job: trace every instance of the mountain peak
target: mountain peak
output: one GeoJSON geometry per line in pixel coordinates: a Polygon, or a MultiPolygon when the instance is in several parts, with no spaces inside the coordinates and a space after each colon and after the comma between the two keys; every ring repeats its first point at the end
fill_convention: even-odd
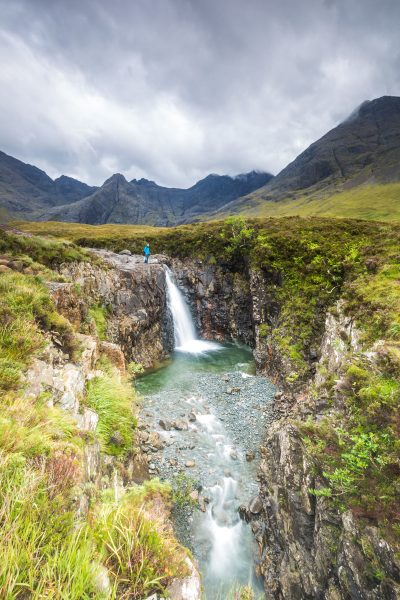
{"type": "Polygon", "coordinates": [[[116,173],[109,177],[103,184],[103,186],[110,184],[121,184],[128,183],[125,177],[120,173],[116,173]]]}

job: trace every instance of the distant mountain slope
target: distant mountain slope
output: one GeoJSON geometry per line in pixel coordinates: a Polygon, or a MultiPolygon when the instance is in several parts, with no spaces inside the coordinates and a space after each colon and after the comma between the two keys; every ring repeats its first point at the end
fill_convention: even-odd
{"type": "Polygon", "coordinates": [[[77,202],[39,211],[34,216],[34,220],[47,221],[64,221],[93,224],[122,223],[143,224],[165,226],[188,222],[201,218],[203,214],[221,207],[233,200],[260,187],[273,177],[269,173],[252,172],[233,177],[211,174],[188,189],[166,188],[146,179],[127,181],[123,175],[115,174],[91,195],[77,202]]]}
{"type": "MultiPolygon", "coordinates": [[[[335,193],[364,184],[370,185],[380,183],[400,182],[400,97],[386,96],[374,100],[365,102],[346,120],[310,146],[272,180],[259,190],[224,207],[224,214],[240,213],[259,214],[268,214],[268,202],[311,198],[315,199],[327,197],[335,193]]],[[[271,212],[276,211],[271,206],[271,212]]]]}
{"type": "Polygon", "coordinates": [[[62,176],[54,181],[43,171],[34,166],[27,164],[0,151],[0,208],[17,216],[24,217],[35,211],[60,204],[77,201],[86,196],[93,193],[96,188],[89,186],[70,177],[62,176]]]}
{"type": "Polygon", "coordinates": [[[93,224],[139,224],[163,226],[222,218],[228,215],[240,213],[254,216],[283,215],[328,215],[384,219],[397,218],[398,188],[386,186],[400,181],[400,97],[386,96],[364,103],[347,119],[311,145],[275,177],[267,173],[251,172],[234,177],[211,174],[187,189],[167,188],[145,179],[127,181],[123,175],[114,174],[100,188],[94,188],[64,175],[54,181],[42,171],[0,152],[0,218],[11,213],[15,218],[44,221],[52,220],[93,224]],[[334,199],[337,193],[345,194],[334,199]]]}

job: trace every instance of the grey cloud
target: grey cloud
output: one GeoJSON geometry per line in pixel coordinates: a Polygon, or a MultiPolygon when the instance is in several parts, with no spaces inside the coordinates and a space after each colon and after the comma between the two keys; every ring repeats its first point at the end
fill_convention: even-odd
{"type": "Polygon", "coordinates": [[[1,0],[0,55],[2,66],[0,73],[0,149],[44,168],[54,177],[62,172],[98,184],[117,170],[131,177],[147,177],[168,185],[189,185],[209,172],[234,173],[255,168],[277,172],[309,144],[348,115],[363,100],[386,94],[400,94],[399,45],[400,3],[396,0],[269,0],[113,0],[13,0],[1,0]]]}

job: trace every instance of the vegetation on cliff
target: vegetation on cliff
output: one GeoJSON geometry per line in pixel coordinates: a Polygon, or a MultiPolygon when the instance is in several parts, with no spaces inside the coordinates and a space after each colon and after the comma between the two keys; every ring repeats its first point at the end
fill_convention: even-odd
{"type": "Polygon", "coordinates": [[[25,374],[34,358],[44,358],[49,347],[57,348],[65,360],[79,364],[81,353],[79,337],[70,322],[56,311],[46,281],[60,281],[60,276],[52,268],[64,262],[89,259],[84,251],[69,242],[17,235],[0,231],[0,389],[1,395],[0,442],[0,556],[0,597],[5,598],[46,598],[76,600],[102,598],[108,586],[108,598],[122,597],[140,599],[154,591],[162,592],[173,576],[186,574],[185,553],[176,541],[167,520],[170,489],[158,483],[135,487],[120,500],[108,489],[102,493],[85,482],[83,457],[87,446],[99,442],[104,452],[121,461],[133,451],[136,401],[131,382],[103,359],[98,364],[97,376],[90,381],[83,403],[97,411],[99,419],[95,434],[79,430],[76,419],[52,401],[50,392],[44,391],[37,395],[27,393],[25,374]],[[80,512],[79,501],[84,491],[90,499],[89,511],[80,512]]]}
{"type": "MultiPolygon", "coordinates": [[[[325,374],[328,399],[327,417],[318,422],[309,421],[302,428],[309,450],[317,459],[317,469],[326,482],[316,493],[332,497],[339,507],[351,507],[355,513],[380,522],[383,527],[390,527],[392,536],[398,537],[400,517],[398,510],[400,482],[400,434],[398,426],[400,359],[400,257],[400,225],[350,220],[316,219],[252,219],[245,221],[239,217],[225,221],[159,230],[126,226],[89,227],[80,225],[45,224],[53,235],[66,237],[84,246],[106,247],[119,251],[125,248],[140,253],[145,239],[150,242],[153,251],[180,257],[190,257],[242,273],[250,267],[262,273],[270,299],[279,309],[279,314],[271,321],[267,320],[259,326],[259,335],[263,344],[282,357],[285,367],[286,385],[293,389],[307,381],[313,371],[319,348],[326,312],[334,309],[337,300],[343,297],[345,312],[353,318],[362,335],[360,352],[346,357],[347,372],[340,374],[325,374]],[[342,403],[332,405],[337,395],[335,377],[343,378],[342,403]],[[364,351],[375,347],[377,359],[372,368],[364,351]]],[[[41,225],[32,223],[25,226],[29,231],[40,231],[41,225]]]]}

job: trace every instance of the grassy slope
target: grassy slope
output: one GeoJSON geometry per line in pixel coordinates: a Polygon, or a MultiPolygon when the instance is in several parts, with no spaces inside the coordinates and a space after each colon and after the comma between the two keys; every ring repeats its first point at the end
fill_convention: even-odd
{"type": "MultiPolygon", "coordinates": [[[[247,207],[245,201],[241,202],[240,212],[248,216],[257,217],[309,216],[334,217],[386,221],[400,220],[400,183],[379,185],[362,185],[342,192],[324,196],[321,192],[306,196],[301,196],[295,199],[276,202],[266,201],[254,194],[249,201],[247,207]]],[[[220,218],[227,216],[222,212],[220,218]]]]}
{"type": "MultiPolygon", "coordinates": [[[[60,342],[66,358],[79,361],[79,341],[70,323],[58,314],[49,295],[45,280],[60,278],[50,267],[71,260],[89,260],[83,251],[67,242],[8,234],[0,231],[0,523],[2,534],[0,538],[0,597],[8,598],[88,600],[102,597],[95,585],[96,574],[102,567],[107,569],[112,588],[112,597],[142,598],[157,590],[161,592],[173,574],[185,573],[184,554],[177,544],[160,510],[160,496],[167,500],[169,489],[156,483],[138,488],[125,496],[120,504],[116,504],[114,495],[106,492],[103,498],[93,489],[91,508],[87,519],[76,518],[76,500],[81,493],[83,447],[90,439],[77,429],[76,423],[67,413],[56,406],[49,408],[47,392],[35,397],[24,396],[23,376],[33,357],[39,356],[53,336],[60,342]]],[[[99,412],[99,420],[96,435],[104,452],[117,456],[121,460],[132,451],[135,424],[133,386],[103,361],[99,366],[103,372],[90,382],[85,402],[99,412]],[[118,428],[120,433],[118,445],[114,445],[112,436],[118,428]]]]}

